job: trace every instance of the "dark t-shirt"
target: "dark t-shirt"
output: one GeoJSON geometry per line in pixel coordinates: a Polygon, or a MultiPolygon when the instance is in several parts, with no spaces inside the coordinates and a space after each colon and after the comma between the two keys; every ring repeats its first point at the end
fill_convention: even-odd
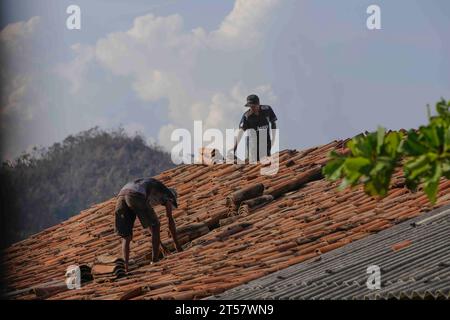
{"type": "Polygon", "coordinates": [[[140,178],[126,184],[120,191],[118,195],[132,195],[144,197],[146,200],[147,198],[151,205],[164,204],[168,200],[168,196],[170,192],[168,188],[164,184],[158,180],[153,178],[140,178]],[[154,188],[159,191],[160,197],[157,198],[153,197],[149,198],[150,191],[154,188]]]}
{"type": "MultiPolygon", "coordinates": [[[[267,155],[270,155],[271,144],[270,133],[270,129],[269,124],[273,125],[277,118],[271,106],[265,105],[261,105],[258,115],[251,113],[251,110],[247,111],[242,117],[239,128],[245,131],[249,129],[252,129],[256,131],[257,144],[258,154],[259,155],[259,137],[258,131],[263,130],[267,131],[267,155]]],[[[259,157],[258,155],[258,161],[259,157]]]]}

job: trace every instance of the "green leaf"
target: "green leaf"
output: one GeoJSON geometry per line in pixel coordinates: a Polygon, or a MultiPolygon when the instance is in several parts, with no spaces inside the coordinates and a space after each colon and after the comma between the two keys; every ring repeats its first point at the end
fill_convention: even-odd
{"type": "Polygon", "coordinates": [[[438,148],[440,145],[440,141],[438,133],[435,126],[430,126],[428,127],[421,127],[420,131],[423,133],[427,140],[433,147],[438,148]]]}
{"type": "Polygon", "coordinates": [[[442,99],[436,104],[436,110],[438,114],[442,117],[448,117],[450,114],[450,99],[448,104],[444,99],[442,99]]]}
{"type": "Polygon", "coordinates": [[[389,187],[389,185],[391,177],[391,173],[386,171],[386,175],[379,175],[375,176],[369,181],[365,183],[364,188],[365,192],[370,195],[373,196],[378,196],[383,197],[387,195],[389,187]]]}
{"type": "Polygon", "coordinates": [[[426,155],[430,162],[432,162],[436,161],[439,157],[439,155],[434,152],[428,152],[426,155]]]}
{"type": "Polygon", "coordinates": [[[351,154],[343,156],[335,153],[324,168],[323,172],[326,177],[333,180],[343,178],[340,186],[341,190],[349,186],[353,187],[363,183],[365,192],[370,195],[385,196],[388,192],[392,175],[398,165],[406,160],[403,169],[407,187],[411,190],[416,190],[418,185],[423,183],[425,192],[431,201],[435,202],[441,175],[450,179],[450,102],[443,99],[436,104],[437,116],[432,116],[429,111],[429,123],[416,130],[410,129],[406,135],[401,131],[387,133],[383,127],[379,126],[376,132],[357,135],[346,144],[351,154]]]}
{"type": "Polygon", "coordinates": [[[357,157],[353,158],[349,158],[345,160],[344,165],[344,169],[345,169],[347,173],[351,173],[356,172],[363,173],[364,169],[368,167],[369,166],[371,162],[366,158],[360,157],[357,157]]]}
{"type": "Polygon", "coordinates": [[[364,189],[365,193],[371,196],[375,196],[379,195],[379,193],[378,189],[375,185],[373,181],[369,181],[364,185],[364,189]]]}
{"type": "Polygon", "coordinates": [[[444,146],[443,151],[446,152],[450,151],[450,126],[447,126],[449,127],[445,130],[444,139],[444,146]]]}
{"type": "Polygon", "coordinates": [[[442,175],[446,177],[448,179],[450,179],[450,159],[448,159],[443,162],[442,162],[441,166],[442,170],[442,175]]]}
{"type": "Polygon", "coordinates": [[[409,179],[413,180],[421,174],[425,172],[430,169],[429,160],[427,155],[423,155],[421,156],[413,159],[405,164],[405,174],[409,179]]]}
{"type": "Polygon", "coordinates": [[[339,187],[340,190],[342,190],[350,186],[352,187],[356,185],[361,177],[362,176],[360,173],[356,172],[351,172],[353,173],[347,173],[340,186],[339,187]]]}
{"type": "Polygon", "coordinates": [[[371,177],[372,176],[375,176],[382,173],[385,169],[386,170],[389,165],[389,164],[383,161],[378,161],[375,166],[374,166],[370,172],[371,177]]]}
{"type": "Polygon", "coordinates": [[[340,158],[329,161],[327,164],[322,170],[322,172],[326,178],[330,180],[335,181],[339,179],[341,177],[344,164],[345,160],[344,158],[340,158]]]}
{"type": "Polygon", "coordinates": [[[356,157],[360,157],[371,158],[376,151],[376,145],[377,141],[376,134],[371,133],[366,136],[362,134],[358,135],[348,142],[347,146],[348,146],[352,153],[352,156],[356,157]]]}
{"type": "Polygon", "coordinates": [[[399,148],[401,141],[403,138],[403,133],[391,132],[387,134],[384,140],[385,142],[385,150],[388,156],[393,157],[397,157],[398,151],[399,153],[399,148]]]}
{"type": "Polygon", "coordinates": [[[439,185],[439,181],[441,177],[442,171],[441,164],[438,162],[433,166],[432,171],[433,172],[432,176],[427,179],[424,186],[424,190],[427,195],[429,199],[433,204],[436,202],[436,198],[439,185]]]}
{"type": "Polygon", "coordinates": [[[405,183],[406,187],[410,190],[412,191],[416,191],[419,183],[418,180],[412,180],[407,177],[405,183]]]}
{"type": "Polygon", "coordinates": [[[338,188],[339,191],[342,191],[348,187],[352,184],[347,177],[344,177],[344,178],[338,188]]]}
{"type": "Polygon", "coordinates": [[[384,128],[380,126],[377,131],[377,154],[380,154],[384,143],[385,133],[385,128],[384,128]]]}
{"type": "Polygon", "coordinates": [[[425,153],[428,152],[429,148],[428,148],[420,142],[418,134],[413,130],[409,130],[407,137],[402,146],[403,150],[402,151],[408,155],[415,156],[417,156],[425,153]]]}

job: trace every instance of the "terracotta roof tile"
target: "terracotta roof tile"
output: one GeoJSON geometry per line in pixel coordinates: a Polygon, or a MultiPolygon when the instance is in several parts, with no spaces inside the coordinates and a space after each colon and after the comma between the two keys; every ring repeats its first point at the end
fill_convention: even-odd
{"type": "MultiPolygon", "coordinates": [[[[341,192],[337,190],[338,182],[325,181],[320,175],[320,166],[326,163],[328,152],[336,148],[345,153],[342,140],[301,151],[287,150],[281,152],[279,172],[273,177],[260,175],[261,165],[181,165],[156,176],[170,187],[176,187],[179,195],[179,209],[174,211],[177,228],[182,230],[194,224],[200,226],[198,232],[188,231],[183,238],[185,250],[180,253],[172,252],[159,262],[150,266],[151,244],[149,232],[136,224],[131,250],[130,272],[124,277],[101,283],[94,281],[83,284],[81,289],[52,293],[47,299],[198,299],[219,293],[244,283],[309,259],[319,258],[323,254],[430,210],[450,203],[450,181],[441,179],[438,202],[433,207],[422,192],[412,193],[404,188],[401,169],[395,172],[393,186],[387,197],[381,200],[366,196],[361,187],[341,192]],[[275,198],[256,204],[238,201],[233,211],[227,206],[226,198],[236,192],[263,183],[265,196],[272,194],[275,198]]],[[[44,284],[64,280],[65,270],[71,264],[93,264],[98,256],[105,254],[113,256],[120,254],[120,238],[114,234],[114,218],[115,198],[83,210],[80,214],[11,246],[5,250],[6,259],[3,268],[8,271],[5,279],[10,298],[33,299],[37,296],[28,289],[44,284]]],[[[173,248],[164,209],[157,207],[155,211],[161,220],[161,241],[173,248]]],[[[259,190],[252,196],[261,195],[259,190]]]]}

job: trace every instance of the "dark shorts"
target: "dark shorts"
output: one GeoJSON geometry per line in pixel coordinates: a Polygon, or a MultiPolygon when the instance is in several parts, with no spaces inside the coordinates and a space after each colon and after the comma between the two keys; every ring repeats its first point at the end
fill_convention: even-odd
{"type": "Polygon", "coordinates": [[[143,227],[146,228],[159,225],[159,220],[155,212],[151,206],[143,197],[131,195],[123,195],[117,197],[115,213],[115,229],[117,234],[122,237],[127,237],[132,236],[134,223],[137,215],[143,227]]]}

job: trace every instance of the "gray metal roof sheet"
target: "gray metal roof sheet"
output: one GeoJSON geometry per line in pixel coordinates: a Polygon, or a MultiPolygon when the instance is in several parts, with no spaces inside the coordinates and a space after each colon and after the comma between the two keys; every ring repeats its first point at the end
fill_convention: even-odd
{"type": "Polygon", "coordinates": [[[441,298],[450,299],[450,206],[445,206],[394,226],[379,233],[354,242],[320,256],[320,259],[314,259],[300,263],[216,295],[212,296],[206,299],[394,299],[416,299],[441,298]],[[381,273],[381,289],[368,289],[366,282],[368,278],[367,269],[371,265],[376,265],[380,267],[381,273]],[[410,245],[394,252],[392,246],[406,240],[411,241],[410,245]]]}

